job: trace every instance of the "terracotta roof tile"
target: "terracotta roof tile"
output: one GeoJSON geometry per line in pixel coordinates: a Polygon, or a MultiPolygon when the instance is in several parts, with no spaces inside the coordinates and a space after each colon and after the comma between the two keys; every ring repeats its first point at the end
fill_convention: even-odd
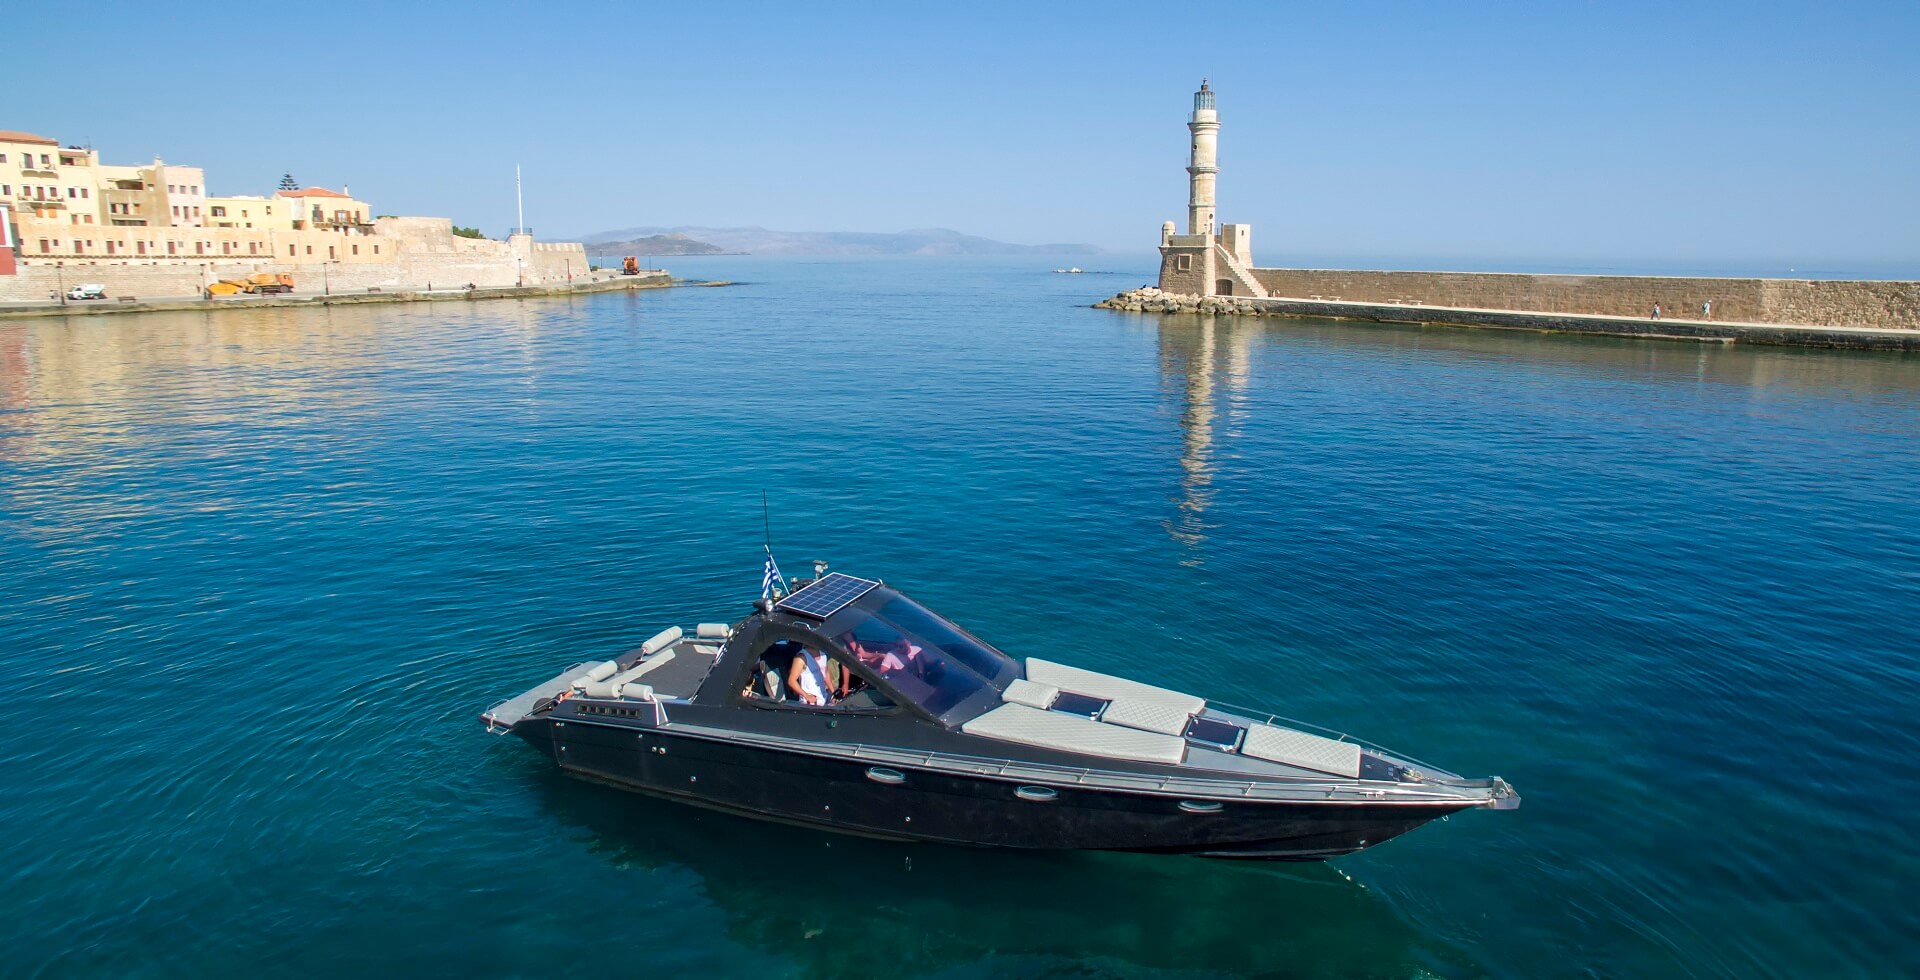
{"type": "Polygon", "coordinates": [[[280,197],[324,197],[350,199],[348,195],[323,188],[314,187],[295,190],[282,190],[277,192],[280,197]]]}
{"type": "Polygon", "coordinates": [[[0,142],[27,143],[55,146],[59,145],[57,140],[24,132],[0,130],[0,142]]]}

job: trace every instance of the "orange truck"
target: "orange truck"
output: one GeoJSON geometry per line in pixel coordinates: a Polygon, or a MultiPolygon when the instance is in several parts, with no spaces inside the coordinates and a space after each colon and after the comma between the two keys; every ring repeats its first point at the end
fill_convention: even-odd
{"type": "Polygon", "coordinates": [[[293,277],[289,274],[255,273],[243,279],[223,279],[206,287],[206,293],[209,297],[218,296],[233,296],[241,293],[252,294],[266,294],[289,293],[293,291],[293,277]]]}

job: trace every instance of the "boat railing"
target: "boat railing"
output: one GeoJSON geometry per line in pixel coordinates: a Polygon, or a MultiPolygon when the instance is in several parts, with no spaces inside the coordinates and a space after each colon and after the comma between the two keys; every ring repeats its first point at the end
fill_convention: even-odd
{"type": "MultiPolygon", "coordinates": [[[[1329,800],[1339,802],[1368,802],[1390,798],[1447,801],[1478,802],[1478,796],[1462,797],[1461,792],[1474,787],[1303,776],[1279,776],[1266,780],[1240,780],[1171,774],[1157,775],[974,756],[964,754],[853,743],[828,743],[755,733],[748,741],[810,754],[830,754],[863,761],[1010,779],[1028,779],[1051,784],[1070,784],[1160,792],[1212,798],[1329,800]]],[[[700,728],[701,733],[739,741],[740,733],[700,728]]]]}
{"type": "Polygon", "coordinates": [[[1206,707],[1251,720],[1317,735],[1337,741],[1352,743],[1390,760],[1411,764],[1422,769],[1426,774],[1462,778],[1449,771],[1414,758],[1406,754],[1334,729],[1304,721],[1223,702],[1209,700],[1206,707]]]}

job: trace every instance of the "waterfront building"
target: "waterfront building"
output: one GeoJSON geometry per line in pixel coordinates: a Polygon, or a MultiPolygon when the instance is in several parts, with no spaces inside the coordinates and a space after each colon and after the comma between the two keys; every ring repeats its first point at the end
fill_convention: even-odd
{"type": "Polygon", "coordinates": [[[262,272],[294,275],[299,290],[358,291],[446,285],[498,286],[566,281],[590,268],[583,246],[576,243],[536,243],[529,234],[513,234],[505,241],[459,238],[448,218],[376,216],[371,203],[325,187],[282,189],[267,195],[209,195],[203,168],[170,164],[161,159],[138,165],[105,165],[93,149],[61,146],[56,139],[23,132],[0,131],[0,252],[0,300],[45,299],[79,277],[104,284],[116,296],[193,296],[219,280],[262,272]]]}

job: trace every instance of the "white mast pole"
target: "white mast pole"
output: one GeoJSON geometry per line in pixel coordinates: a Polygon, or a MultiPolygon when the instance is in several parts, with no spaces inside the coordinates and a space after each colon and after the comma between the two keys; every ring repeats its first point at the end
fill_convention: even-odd
{"type": "Polygon", "coordinates": [[[520,165],[516,164],[516,204],[517,218],[516,233],[525,234],[523,199],[521,187],[521,170],[520,165]]]}

